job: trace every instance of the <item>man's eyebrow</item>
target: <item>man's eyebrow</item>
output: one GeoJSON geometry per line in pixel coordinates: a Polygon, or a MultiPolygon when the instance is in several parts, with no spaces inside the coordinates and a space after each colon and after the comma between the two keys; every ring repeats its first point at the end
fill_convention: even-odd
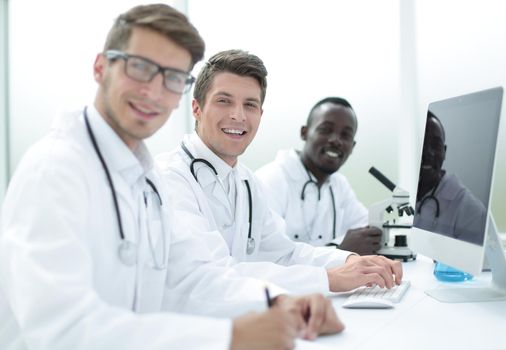
{"type": "MultiPolygon", "coordinates": [[[[224,91],[219,91],[215,93],[214,96],[223,96],[232,98],[234,97],[231,93],[224,91]]],[[[253,102],[260,103],[260,99],[255,97],[249,97],[245,100],[248,101],[253,102]]]]}
{"type": "Polygon", "coordinates": [[[251,98],[246,98],[246,102],[247,101],[253,102],[260,103],[260,99],[259,98],[249,97],[251,98]]]}
{"type": "Polygon", "coordinates": [[[214,94],[217,96],[221,95],[223,96],[232,97],[233,95],[225,91],[219,91],[214,94]]]}

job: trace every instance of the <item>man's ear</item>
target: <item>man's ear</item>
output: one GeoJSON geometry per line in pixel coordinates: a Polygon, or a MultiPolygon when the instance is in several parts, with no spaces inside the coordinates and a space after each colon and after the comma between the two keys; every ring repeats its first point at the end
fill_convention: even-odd
{"type": "Polygon", "coordinates": [[[445,160],[446,156],[447,149],[447,145],[445,144],[444,148],[443,157],[443,162],[445,160]]]}
{"type": "Polygon", "coordinates": [[[192,113],[195,119],[195,129],[198,133],[198,126],[201,122],[202,117],[203,113],[200,105],[196,99],[193,99],[192,102],[192,113]]]}
{"type": "Polygon", "coordinates": [[[192,113],[194,117],[196,120],[200,121],[201,115],[202,113],[201,108],[199,104],[196,99],[193,99],[192,102],[192,113]]]}
{"type": "Polygon", "coordinates": [[[103,83],[105,79],[105,75],[107,60],[103,54],[99,53],[96,57],[93,67],[94,79],[98,84],[102,84],[103,83]]]}
{"type": "Polygon", "coordinates": [[[300,131],[300,135],[302,140],[307,141],[307,126],[302,126],[300,131]]]}
{"type": "Polygon", "coordinates": [[[356,142],[354,139],[352,147],[350,151],[350,155],[352,153],[356,144],[356,142]]]}

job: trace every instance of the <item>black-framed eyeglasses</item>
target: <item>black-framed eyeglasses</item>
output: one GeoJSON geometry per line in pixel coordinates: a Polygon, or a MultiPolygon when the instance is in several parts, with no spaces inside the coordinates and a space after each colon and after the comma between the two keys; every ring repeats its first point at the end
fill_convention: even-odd
{"type": "Polygon", "coordinates": [[[162,67],[156,63],[146,58],[140,56],[132,55],[116,50],[107,50],[104,55],[110,60],[123,59],[125,62],[124,71],[127,76],[139,82],[151,82],[157,74],[161,73],[163,77],[163,84],[165,88],[174,93],[181,94],[188,92],[196,79],[189,73],[178,69],[167,67],[162,67]]]}

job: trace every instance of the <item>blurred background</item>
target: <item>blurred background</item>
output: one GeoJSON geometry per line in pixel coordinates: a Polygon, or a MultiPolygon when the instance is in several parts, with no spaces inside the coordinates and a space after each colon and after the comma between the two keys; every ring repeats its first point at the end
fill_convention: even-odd
{"type": "MultiPolygon", "coordinates": [[[[368,206],[389,195],[389,191],[367,172],[374,165],[395,183],[409,191],[414,202],[427,106],[430,102],[493,87],[506,85],[506,22],[504,18],[506,3],[498,0],[327,0],[300,1],[236,0],[178,0],[165,2],[184,12],[201,33],[207,45],[206,59],[218,51],[235,48],[246,50],[262,58],[269,72],[267,93],[261,125],[256,138],[241,159],[253,170],[272,160],[279,149],[302,148],[299,131],[314,103],[327,96],[345,97],[355,109],[359,123],[355,151],[341,170],[348,178],[361,201],[368,206]]],[[[0,204],[9,180],[24,152],[50,129],[52,119],[62,111],[79,108],[92,103],[96,87],[92,74],[92,67],[96,54],[101,51],[106,34],[118,14],[146,1],[119,0],[113,1],[94,0],[80,1],[56,0],[0,0],[0,204]]],[[[183,134],[193,130],[193,118],[190,112],[191,94],[184,96],[178,110],[160,132],[147,141],[154,155],[177,147],[183,134]]],[[[492,209],[500,231],[506,230],[506,117],[504,112],[500,129],[492,203],[492,209]]],[[[194,76],[199,72],[200,64],[195,67],[194,76]]]]}

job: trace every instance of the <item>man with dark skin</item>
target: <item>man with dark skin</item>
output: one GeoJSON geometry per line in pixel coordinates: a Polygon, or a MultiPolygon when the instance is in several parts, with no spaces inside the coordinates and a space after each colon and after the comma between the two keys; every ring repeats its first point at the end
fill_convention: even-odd
{"type": "Polygon", "coordinates": [[[379,247],[382,232],[379,228],[368,226],[368,211],[357,199],[346,178],[338,172],[351,154],[356,143],[357,120],[353,109],[346,99],[335,97],[329,97],[320,101],[311,109],[306,124],[301,127],[301,138],[305,143],[302,151],[291,150],[279,152],[275,161],[264,166],[256,173],[266,188],[272,208],[285,219],[287,226],[287,233],[294,240],[307,242],[317,246],[331,245],[363,255],[374,254],[379,247]]]}
{"type": "Polygon", "coordinates": [[[445,131],[441,121],[429,110],[427,118],[417,194],[416,213],[413,226],[432,231],[473,243],[483,244],[483,230],[486,218],[486,210],[484,206],[462,183],[455,174],[448,174],[443,167],[447,150],[445,131]]]}

